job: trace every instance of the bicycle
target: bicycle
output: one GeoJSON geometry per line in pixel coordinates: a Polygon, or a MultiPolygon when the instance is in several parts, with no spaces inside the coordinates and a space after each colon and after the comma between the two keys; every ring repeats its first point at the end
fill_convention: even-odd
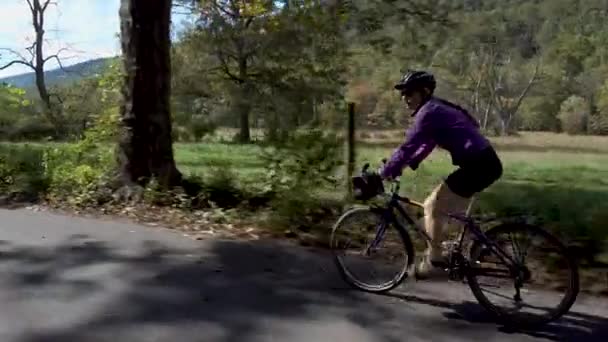
{"type": "MultiPolygon", "coordinates": [[[[569,311],[575,301],[579,291],[579,277],[577,264],[564,245],[554,236],[539,226],[523,222],[502,222],[484,232],[480,225],[498,220],[498,218],[479,220],[470,215],[470,205],[465,214],[443,213],[463,225],[457,241],[448,252],[445,270],[452,281],[466,281],[477,301],[497,319],[508,325],[533,326],[545,324],[556,320],[569,311]],[[552,246],[557,254],[542,260],[552,263],[553,269],[567,269],[566,286],[556,287],[565,291],[562,299],[555,309],[540,317],[532,316],[516,316],[516,312],[525,307],[547,312],[547,307],[523,304],[522,292],[528,294],[529,290],[523,285],[531,281],[533,272],[539,269],[539,264],[526,265],[527,251],[518,256],[509,254],[499,236],[509,235],[513,244],[513,254],[522,247],[513,241],[513,233],[523,233],[539,236],[546,240],[541,246],[540,250],[547,250],[552,246]],[[479,278],[488,275],[512,280],[515,291],[512,299],[517,307],[513,310],[504,309],[492,303],[482,290],[479,278]],[[483,268],[493,260],[506,265],[506,270],[483,268]],[[469,246],[469,258],[465,257],[464,249],[469,246]],[[556,262],[556,257],[561,257],[561,262],[556,262]],[[464,244],[467,236],[471,240],[464,244]]],[[[381,205],[373,204],[348,210],[339,218],[333,227],[330,237],[330,246],[337,266],[343,279],[355,288],[372,293],[381,293],[389,291],[400,285],[413,269],[415,251],[407,227],[412,227],[427,244],[432,240],[424,229],[419,226],[409,214],[404,205],[423,208],[423,204],[399,195],[400,179],[394,179],[390,193],[385,192],[381,181],[376,195],[368,196],[373,197],[384,196],[385,200],[381,205]],[[400,249],[405,255],[405,262],[389,280],[379,284],[367,282],[356,277],[354,271],[346,266],[344,258],[339,255],[336,244],[339,232],[346,231],[346,221],[353,219],[360,223],[366,217],[372,219],[374,237],[371,243],[364,248],[364,255],[370,256],[379,249],[386,235],[391,232],[398,232],[398,242],[392,244],[392,253],[400,249]],[[399,222],[400,217],[405,224],[399,222]]],[[[366,172],[370,164],[365,164],[360,177],[353,177],[353,181],[374,174],[366,172]]],[[[544,286],[531,283],[530,288],[540,288],[544,291],[544,286]]],[[[560,277],[548,279],[555,282],[560,277]]],[[[506,296],[496,295],[500,297],[510,299],[506,296]]],[[[540,270],[538,274],[544,275],[540,270]]]]}

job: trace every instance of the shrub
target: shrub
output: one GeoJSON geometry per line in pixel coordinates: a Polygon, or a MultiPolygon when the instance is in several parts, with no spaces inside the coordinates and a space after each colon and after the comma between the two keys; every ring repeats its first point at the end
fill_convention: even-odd
{"type": "Polygon", "coordinates": [[[333,134],[324,134],[319,130],[312,130],[303,134],[296,135],[281,148],[272,147],[264,150],[261,157],[265,161],[266,169],[265,189],[270,192],[280,192],[315,189],[319,187],[336,181],[333,177],[337,168],[342,164],[340,157],[342,152],[341,141],[333,134]]]}
{"type": "Polygon", "coordinates": [[[48,189],[49,183],[45,173],[43,162],[44,150],[40,147],[29,145],[0,145],[0,192],[11,198],[17,197],[23,199],[31,200],[36,199],[48,189]]]}
{"type": "Polygon", "coordinates": [[[116,164],[113,145],[111,141],[116,138],[118,130],[118,110],[114,107],[96,118],[95,124],[85,132],[84,138],[77,143],[59,146],[47,149],[44,158],[45,171],[50,183],[49,194],[49,199],[56,200],[65,200],[74,205],[81,205],[96,204],[110,199],[110,185],[113,173],[116,169],[116,164]]]}
{"type": "Polygon", "coordinates": [[[343,151],[341,141],[335,134],[324,134],[318,130],[312,130],[302,134],[298,134],[291,139],[281,148],[269,148],[264,151],[262,156],[266,164],[266,179],[262,181],[262,193],[271,200],[270,204],[274,210],[273,224],[279,227],[295,227],[304,231],[312,229],[320,223],[324,217],[331,213],[335,203],[330,205],[321,202],[314,196],[314,192],[320,190],[327,190],[328,186],[337,184],[336,172],[342,164],[341,157],[343,151]]]}
{"type": "Polygon", "coordinates": [[[590,128],[590,133],[596,135],[608,135],[608,112],[603,113],[598,113],[591,116],[589,124],[590,128]]]}
{"type": "Polygon", "coordinates": [[[17,121],[14,125],[6,131],[8,140],[16,141],[31,140],[29,141],[43,140],[47,139],[55,135],[55,128],[46,119],[39,116],[26,116],[17,121]]]}
{"type": "Polygon", "coordinates": [[[195,141],[201,141],[204,136],[212,134],[216,130],[217,126],[211,120],[208,116],[201,115],[197,115],[192,118],[190,129],[191,133],[195,141]]]}

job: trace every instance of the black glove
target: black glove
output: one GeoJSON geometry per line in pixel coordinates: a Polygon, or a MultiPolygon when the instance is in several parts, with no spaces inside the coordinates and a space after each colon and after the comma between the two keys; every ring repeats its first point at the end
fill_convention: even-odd
{"type": "Polygon", "coordinates": [[[358,200],[368,200],[380,194],[384,193],[384,188],[383,184],[382,179],[379,174],[371,173],[370,174],[366,174],[359,176],[352,177],[352,181],[354,193],[354,198],[358,200]]]}

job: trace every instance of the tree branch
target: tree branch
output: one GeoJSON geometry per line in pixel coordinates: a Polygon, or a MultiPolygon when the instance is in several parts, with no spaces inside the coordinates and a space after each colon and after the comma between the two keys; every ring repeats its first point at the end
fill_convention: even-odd
{"type": "Polygon", "coordinates": [[[26,0],[29,6],[31,12],[34,13],[35,11],[34,7],[33,6],[33,5],[30,0],[26,0]]]}
{"type": "Polygon", "coordinates": [[[43,64],[47,62],[49,60],[55,58],[57,61],[61,69],[63,70],[63,67],[61,62],[59,58],[59,54],[64,51],[65,51],[69,50],[66,48],[62,48],[58,50],[56,54],[48,56],[47,57],[43,59],[43,64]]]}
{"type": "Polygon", "coordinates": [[[213,1],[213,7],[217,10],[218,10],[225,15],[233,19],[236,19],[239,15],[236,13],[230,11],[223,6],[218,3],[218,1],[213,1]]]}
{"type": "Polygon", "coordinates": [[[523,101],[523,100],[531,88],[531,87],[535,81],[539,71],[540,69],[541,61],[540,58],[537,64],[536,64],[534,72],[532,76],[527,85],[519,96],[514,107],[511,108],[511,112],[516,112],[523,101]]]}
{"type": "Polygon", "coordinates": [[[44,13],[48,5],[52,3],[52,4],[56,4],[56,2],[51,2],[51,0],[46,0],[46,1],[42,7],[41,10],[41,14],[44,13]]]}
{"type": "Polygon", "coordinates": [[[27,62],[19,60],[14,60],[12,61],[1,67],[0,66],[0,70],[2,70],[6,69],[11,66],[15,64],[20,64],[25,65],[29,67],[34,70],[35,70],[35,66],[27,62]]]}
{"type": "Polygon", "coordinates": [[[62,64],[61,60],[56,53],[55,55],[51,55],[47,57],[43,60],[43,66],[48,60],[53,59],[55,59],[57,62],[59,66],[62,71],[67,72],[64,68],[62,64]]]}
{"type": "Polygon", "coordinates": [[[240,78],[231,72],[227,63],[226,59],[225,59],[222,51],[217,51],[217,55],[219,62],[220,60],[221,68],[222,70],[229,79],[235,81],[239,83],[243,83],[245,81],[240,78]]]}
{"type": "Polygon", "coordinates": [[[18,59],[24,62],[27,62],[27,60],[22,54],[15,50],[10,48],[0,48],[0,51],[6,51],[13,54],[14,55],[18,57],[15,59],[18,59]]]}

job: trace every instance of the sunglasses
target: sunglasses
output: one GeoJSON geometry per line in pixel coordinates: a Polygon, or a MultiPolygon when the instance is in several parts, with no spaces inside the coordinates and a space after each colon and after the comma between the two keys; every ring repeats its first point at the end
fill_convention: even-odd
{"type": "Polygon", "coordinates": [[[413,90],[409,89],[403,89],[405,90],[401,90],[401,96],[405,96],[410,97],[414,92],[413,90]]]}

